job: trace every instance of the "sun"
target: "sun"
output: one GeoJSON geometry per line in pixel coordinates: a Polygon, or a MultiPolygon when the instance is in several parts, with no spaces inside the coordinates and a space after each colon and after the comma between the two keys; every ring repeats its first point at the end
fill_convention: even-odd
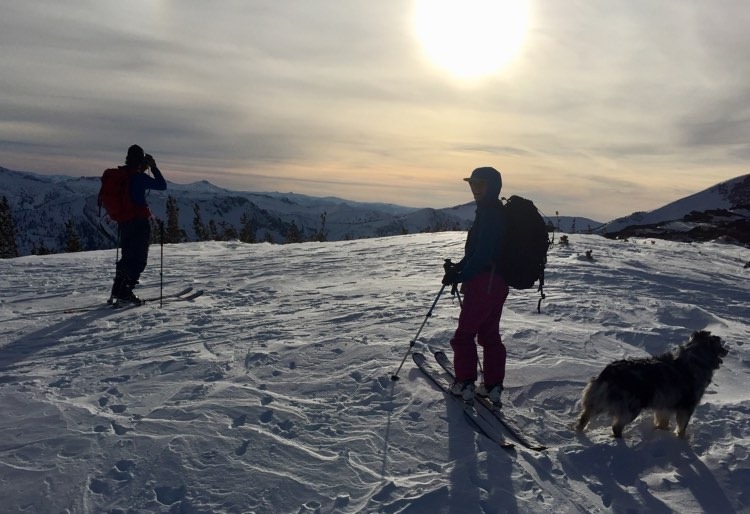
{"type": "Polygon", "coordinates": [[[528,29],[530,9],[528,0],[414,0],[414,32],[427,55],[435,65],[462,79],[475,79],[498,72],[517,54],[523,43],[528,29]]]}

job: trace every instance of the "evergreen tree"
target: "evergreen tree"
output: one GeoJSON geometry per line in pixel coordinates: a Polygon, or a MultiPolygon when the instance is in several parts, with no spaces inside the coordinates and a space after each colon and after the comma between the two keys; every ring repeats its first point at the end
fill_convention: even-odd
{"type": "Polygon", "coordinates": [[[45,243],[41,240],[38,245],[32,244],[32,254],[41,256],[44,255],[48,255],[52,253],[52,251],[46,247],[45,243]]]}
{"type": "Polygon", "coordinates": [[[161,227],[163,222],[159,217],[154,217],[150,219],[151,232],[150,237],[150,244],[158,244],[162,242],[161,227]]]}
{"type": "Polygon", "coordinates": [[[179,208],[174,197],[170,195],[168,196],[166,208],[167,212],[167,222],[165,230],[165,243],[179,243],[184,241],[183,233],[179,226],[179,208]]]}
{"type": "Polygon", "coordinates": [[[298,243],[303,242],[303,237],[301,231],[293,220],[291,224],[287,230],[285,243],[298,243]]]}
{"type": "Polygon", "coordinates": [[[256,243],[255,233],[255,229],[254,224],[249,217],[247,213],[243,213],[240,221],[241,225],[239,236],[240,241],[246,243],[256,243]]]}
{"type": "Polygon", "coordinates": [[[194,206],[194,213],[193,226],[197,241],[206,241],[210,238],[206,227],[202,220],[200,209],[200,206],[196,203],[194,206]]]}
{"type": "Polygon", "coordinates": [[[208,226],[208,230],[209,240],[219,240],[219,232],[215,222],[212,218],[209,222],[208,226]]]}
{"type": "Polygon", "coordinates": [[[263,239],[264,242],[273,244],[273,237],[271,233],[267,230],[266,230],[264,234],[263,239]]]}
{"type": "Polygon", "coordinates": [[[7,197],[3,196],[0,202],[0,258],[11,258],[18,257],[18,252],[16,238],[16,229],[7,197]]]}
{"type": "Polygon", "coordinates": [[[327,212],[325,211],[320,215],[321,221],[321,226],[318,232],[313,235],[313,241],[323,242],[327,241],[328,232],[326,229],[326,224],[327,212]]]}
{"type": "Polygon", "coordinates": [[[234,240],[238,239],[238,232],[234,226],[224,221],[220,221],[221,231],[221,241],[227,241],[234,240]]]}
{"type": "Polygon", "coordinates": [[[72,219],[69,219],[65,224],[65,251],[68,253],[79,252],[83,250],[80,238],[77,232],[72,219]]]}

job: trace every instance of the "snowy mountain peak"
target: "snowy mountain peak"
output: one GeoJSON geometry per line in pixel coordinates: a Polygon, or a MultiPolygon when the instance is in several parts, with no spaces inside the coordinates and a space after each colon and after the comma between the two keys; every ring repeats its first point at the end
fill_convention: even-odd
{"type": "Polygon", "coordinates": [[[625,217],[616,219],[606,224],[596,231],[599,233],[615,233],[631,226],[649,225],[669,221],[680,220],[694,211],[700,212],[712,210],[737,210],[750,209],[750,173],[718,184],[694,194],[670,203],[660,208],[647,212],[638,212],[625,217]]]}
{"type": "MultiPolygon", "coordinates": [[[[334,197],[318,198],[295,193],[231,191],[203,180],[189,184],[169,183],[168,192],[151,192],[149,203],[156,218],[167,221],[166,197],[173,196],[180,233],[174,236],[173,241],[220,240],[241,239],[247,241],[265,241],[278,243],[309,240],[332,241],[440,231],[467,230],[474,218],[475,204],[469,203],[450,208],[415,208],[383,203],[361,203],[334,197]]],[[[0,191],[7,197],[16,229],[19,255],[65,251],[70,230],[76,233],[84,250],[110,248],[113,242],[102,234],[101,227],[108,225],[97,205],[97,197],[100,186],[100,177],[76,177],[43,175],[0,168],[0,191]]],[[[557,232],[594,232],[609,236],[633,235],[632,230],[622,232],[634,226],[646,226],[643,236],[703,240],[727,236],[731,242],[750,244],[750,230],[741,216],[750,216],[747,207],[750,203],[750,175],[744,175],[646,213],[637,213],[605,224],[584,218],[554,216],[549,221],[557,232]],[[716,224],[714,219],[684,219],[692,213],[722,210],[716,224]],[[681,221],[675,237],[675,225],[666,229],[653,225],[666,221],[681,221]],[[729,219],[723,214],[725,210],[733,210],[729,219]]]]}

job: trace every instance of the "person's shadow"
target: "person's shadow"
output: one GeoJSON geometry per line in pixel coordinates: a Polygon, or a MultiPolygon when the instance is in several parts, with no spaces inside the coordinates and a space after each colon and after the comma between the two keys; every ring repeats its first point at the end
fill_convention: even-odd
{"type": "Polygon", "coordinates": [[[450,398],[446,398],[447,409],[446,413],[449,425],[448,456],[455,464],[449,475],[450,487],[447,513],[452,514],[489,513],[504,513],[515,514],[519,513],[516,494],[512,480],[513,464],[511,455],[494,442],[474,430],[466,420],[461,406],[450,398]]]}
{"type": "Polygon", "coordinates": [[[76,334],[83,328],[96,320],[103,319],[118,313],[118,309],[104,306],[82,314],[73,315],[69,318],[26,334],[0,348],[0,383],[6,383],[14,381],[18,377],[14,377],[12,373],[26,373],[21,369],[24,361],[31,359],[35,354],[39,354],[52,352],[58,356],[70,355],[82,350],[84,343],[73,345],[60,344],[62,340],[76,334]],[[54,348],[59,345],[59,349],[54,348]]]}

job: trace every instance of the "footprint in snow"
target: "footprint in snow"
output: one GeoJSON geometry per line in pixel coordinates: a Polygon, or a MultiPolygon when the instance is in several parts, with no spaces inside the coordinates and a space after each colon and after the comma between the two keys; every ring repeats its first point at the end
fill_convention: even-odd
{"type": "Polygon", "coordinates": [[[235,451],[235,455],[239,456],[243,456],[247,451],[249,445],[249,441],[245,440],[235,451]]]}
{"type": "Polygon", "coordinates": [[[117,462],[109,472],[108,476],[114,480],[120,482],[124,482],[132,480],[133,478],[132,470],[135,468],[135,462],[131,460],[124,459],[117,462]]]}
{"type": "Polygon", "coordinates": [[[242,415],[235,417],[232,421],[231,429],[232,428],[236,428],[242,426],[246,423],[247,417],[247,415],[243,414],[242,415]]]}
{"type": "Polygon", "coordinates": [[[88,487],[93,493],[98,494],[109,495],[111,492],[109,485],[106,481],[96,478],[92,478],[90,482],[88,487]]]}
{"type": "Polygon", "coordinates": [[[130,427],[126,427],[112,420],[111,425],[116,435],[122,436],[123,435],[127,434],[127,432],[131,431],[135,430],[134,429],[130,427]]]}
{"type": "Polygon", "coordinates": [[[110,383],[122,383],[127,381],[132,377],[129,375],[120,375],[122,376],[110,377],[101,379],[101,382],[110,383]]]}
{"type": "Polygon", "coordinates": [[[154,491],[158,502],[163,505],[172,505],[180,501],[185,497],[186,489],[186,485],[181,485],[177,487],[169,486],[155,486],[154,491]]]}

